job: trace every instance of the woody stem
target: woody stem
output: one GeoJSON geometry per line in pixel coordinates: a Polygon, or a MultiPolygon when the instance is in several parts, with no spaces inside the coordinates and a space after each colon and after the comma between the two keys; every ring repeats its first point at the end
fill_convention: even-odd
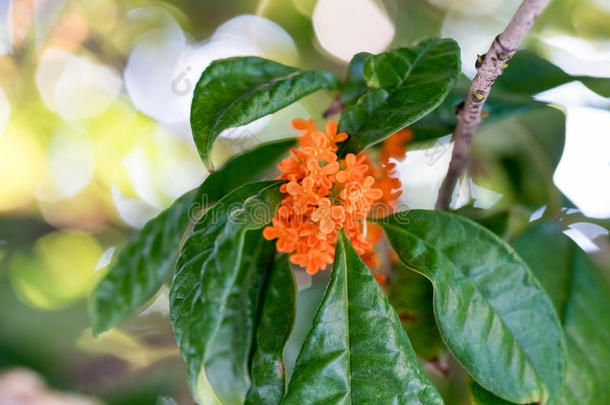
{"type": "Polygon", "coordinates": [[[457,114],[457,123],[454,133],[454,146],[447,174],[441,186],[436,204],[436,209],[443,210],[448,209],[456,183],[468,162],[472,138],[481,119],[481,112],[494,82],[502,72],[506,62],[515,54],[521,42],[533,24],[535,20],[550,0],[524,0],[504,31],[495,38],[489,50],[480,64],[471,85],[463,108],[457,114]]]}

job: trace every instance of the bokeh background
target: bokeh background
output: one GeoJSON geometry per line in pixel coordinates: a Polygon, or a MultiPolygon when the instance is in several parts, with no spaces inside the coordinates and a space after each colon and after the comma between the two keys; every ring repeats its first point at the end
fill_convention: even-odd
{"type": "MultiPolygon", "coordinates": [[[[518,7],[519,0],[74,0],[0,0],[0,404],[192,404],[182,363],[169,326],[167,290],[162,292],[140,315],[94,340],[86,316],[87,296],[103,274],[115,250],[136,230],[187,190],[197,186],[207,174],[196,153],[188,121],[193,88],[201,72],[212,60],[237,55],[257,55],[302,68],[322,67],[343,75],[350,56],[360,51],[378,52],[431,36],[454,37],[461,45],[464,74],[472,78],[477,53],[484,53],[518,7]],[[7,392],[20,392],[21,402],[10,402],[7,392]]],[[[595,94],[577,80],[536,96],[557,104],[567,113],[566,141],[561,160],[552,179],[582,214],[598,220],[574,221],[567,233],[607,268],[609,254],[607,225],[610,217],[610,100],[595,94]]],[[[523,45],[573,75],[610,76],[610,0],[553,0],[523,45]]],[[[451,142],[447,136],[435,142],[413,146],[399,165],[404,203],[417,208],[431,208],[451,153],[451,142]]],[[[225,132],[214,148],[213,160],[219,164],[232,154],[261,141],[293,136],[288,124],[291,117],[319,117],[332,101],[331,94],[317,94],[238,130],[225,132]]],[[[294,342],[305,333],[326,275],[300,279],[299,316],[294,342]]],[[[447,380],[438,365],[427,367],[450,404],[468,404],[460,368],[447,359],[455,378],[447,380]]],[[[454,206],[474,202],[476,207],[489,208],[502,199],[503,194],[464,180],[454,206]]],[[[535,210],[512,201],[511,210],[526,221],[539,216],[544,207],[535,210]]]]}

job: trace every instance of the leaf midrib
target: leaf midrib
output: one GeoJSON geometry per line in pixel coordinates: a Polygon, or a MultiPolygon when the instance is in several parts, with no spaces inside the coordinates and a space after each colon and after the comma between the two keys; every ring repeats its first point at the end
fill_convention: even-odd
{"type": "Polygon", "coordinates": [[[344,292],[345,296],[344,303],[344,308],[346,315],[347,322],[346,325],[347,329],[346,340],[347,347],[348,377],[348,392],[349,404],[353,403],[352,402],[352,382],[351,353],[351,339],[350,320],[349,287],[348,275],[347,260],[347,250],[345,247],[345,241],[343,237],[341,241],[341,246],[343,250],[344,260],[343,272],[345,281],[344,286],[344,292]]]}
{"type": "MultiPolygon", "coordinates": [[[[253,86],[237,97],[226,106],[219,111],[213,125],[210,130],[210,133],[216,137],[221,133],[223,129],[219,131],[218,128],[227,112],[234,107],[237,103],[250,98],[258,91],[266,87],[269,89],[273,88],[278,82],[286,80],[291,80],[299,76],[307,74],[318,73],[318,71],[312,70],[300,70],[295,68],[294,71],[286,74],[265,79],[265,80],[253,86]]],[[[310,93],[316,90],[312,90],[310,93]]]]}
{"type": "Polygon", "coordinates": [[[256,92],[262,88],[266,85],[270,88],[274,86],[278,81],[293,77],[304,71],[295,70],[293,72],[283,75],[270,78],[262,78],[264,80],[251,87],[228,104],[219,111],[213,125],[210,129],[210,133],[215,136],[219,134],[222,130],[218,131],[218,126],[222,121],[222,119],[228,110],[229,111],[238,102],[249,98],[256,92]]]}
{"type": "MultiPolygon", "coordinates": [[[[190,377],[192,386],[196,388],[197,381],[201,372],[205,372],[205,364],[210,342],[214,339],[220,327],[226,305],[226,299],[231,289],[229,287],[223,294],[221,304],[218,312],[220,315],[218,318],[219,320],[214,328],[208,336],[208,340],[204,346],[203,349],[202,357],[197,360],[197,366],[200,370],[199,374],[190,377]]],[[[201,297],[201,290],[202,280],[204,273],[204,269],[216,254],[217,248],[212,249],[206,249],[195,256],[198,257],[211,250],[210,256],[202,263],[197,281],[199,288],[192,291],[192,300],[195,299],[199,300],[201,297]]],[[[238,267],[243,251],[243,244],[238,252],[234,266],[238,267]]],[[[187,308],[189,319],[193,317],[194,306],[192,305],[187,308]]],[[[193,262],[193,260],[189,260],[184,264],[176,275],[177,276],[185,267],[193,262]]],[[[237,271],[235,271],[235,273],[231,283],[233,285],[237,276],[237,271]]],[[[243,238],[244,231],[241,232],[240,238],[243,238]]]]}
{"type": "MultiPolygon", "coordinates": [[[[392,89],[385,89],[381,87],[377,88],[386,91],[387,95],[383,101],[379,105],[377,109],[393,110],[394,109],[399,111],[403,109],[403,107],[388,108],[387,105],[390,98],[395,92],[403,87],[405,82],[412,76],[414,71],[418,68],[421,61],[427,54],[429,50],[443,40],[429,40],[415,58],[412,65],[398,86],[392,89]]],[[[349,110],[357,107],[360,103],[369,93],[373,89],[369,88],[367,92],[361,96],[353,106],[350,106],[349,110]]],[[[425,111],[415,116],[412,122],[415,122],[427,115],[431,111],[425,111]]],[[[359,132],[364,124],[360,124],[354,132],[359,132]]],[[[441,55],[450,54],[450,52],[446,52],[441,55]]],[[[367,114],[370,114],[367,109],[367,114]]]]}
{"type": "MultiPolygon", "coordinates": [[[[538,379],[538,384],[542,383],[543,389],[548,390],[547,384],[545,380],[541,378],[528,353],[522,348],[522,343],[515,335],[513,330],[507,325],[502,317],[498,313],[497,308],[492,305],[487,298],[478,288],[474,282],[457,267],[455,263],[441,251],[433,248],[433,250],[448,261],[459,273],[463,275],[465,280],[469,282],[475,290],[484,300],[490,307],[494,309],[494,313],[498,318],[504,327],[510,332],[514,339],[518,344],[517,346],[528,361],[529,364],[538,379]]],[[[410,232],[396,225],[389,223],[384,224],[384,226],[393,228],[399,232],[403,232],[412,236],[419,240],[426,246],[431,247],[430,243],[410,232]]],[[[433,285],[438,288],[436,280],[419,270],[416,270],[428,278],[429,278],[433,285]]],[[[434,288],[434,293],[436,293],[437,288],[434,288]]]]}
{"type": "Polygon", "coordinates": [[[429,51],[433,46],[441,41],[435,40],[429,40],[425,45],[420,53],[415,58],[411,67],[398,87],[402,87],[405,81],[407,81],[409,78],[418,67],[421,60],[429,51]]]}
{"type": "MultiPolygon", "coordinates": [[[[241,230],[240,229],[238,238],[240,239],[239,245],[241,245],[237,252],[236,256],[234,256],[233,267],[233,276],[231,280],[231,287],[226,289],[223,294],[221,304],[218,313],[220,314],[219,321],[214,328],[206,345],[204,351],[204,356],[202,359],[202,365],[205,365],[208,352],[208,347],[210,343],[216,335],[224,318],[225,314],[224,315],[227,303],[227,298],[230,294],[232,288],[235,284],[238,274],[242,256],[243,256],[244,240],[243,240],[245,231],[241,230]]],[[[214,249],[209,258],[201,267],[199,280],[201,281],[204,274],[203,269],[210,260],[216,256],[217,249],[214,249]]]]}

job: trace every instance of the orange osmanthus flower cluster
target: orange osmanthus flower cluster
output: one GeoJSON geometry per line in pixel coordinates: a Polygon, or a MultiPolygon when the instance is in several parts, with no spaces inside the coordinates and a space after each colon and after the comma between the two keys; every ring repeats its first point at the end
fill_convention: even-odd
{"type": "Polygon", "coordinates": [[[286,194],[270,225],[262,233],[267,240],[277,239],[277,251],[289,253],[291,262],[304,267],[308,273],[314,274],[333,262],[338,230],[344,229],[354,248],[369,265],[376,265],[376,259],[372,246],[381,236],[381,231],[377,226],[367,225],[366,220],[373,204],[378,201],[389,207],[400,194],[400,183],[387,169],[394,169],[388,158],[396,156],[397,148],[391,145],[382,154],[385,167],[381,170],[375,170],[364,153],[358,155],[348,154],[342,161],[337,158],[337,144],[347,139],[347,133],[337,133],[337,123],[330,121],[326,126],[326,131],[319,131],[312,120],[295,119],[291,122],[295,129],[303,131],[296,149],[291,149],[291,155],[277,165],[281,173],[278,179],[287,180],[279,190],[286,194]]]}

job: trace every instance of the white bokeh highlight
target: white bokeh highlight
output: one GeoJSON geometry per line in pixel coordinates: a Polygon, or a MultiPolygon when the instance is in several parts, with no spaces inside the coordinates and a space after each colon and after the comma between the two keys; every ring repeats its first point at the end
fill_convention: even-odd
{"type": "Polygon", "coordinates": [[[598,218],[610,217],[610,140],[608,129],[610,125],[610,111],[586,107],[568,107],[567,117],[566,142],[564,152],[554,175],[554,180],[556,184],[582,211],[585,215],[598,218]]]}
{"type": "Polygon", "coordinates": [[[78,56],[66,51],[56,48],[48,48],[42,53],[35,75],[36,84],[42,100],[47,107],[67,120],[74,120],[86,118],[97,115],[103,112],[115,101],[119,94],[122,86],[122,81],[118,72],[113,68],[95,61],[87,56],[78,56]]]}
{"type": "Polygon", "coordinates": [[[8,54],[12,52],[12,23],[11,16],[12,12],[11,1],[7,0],[0,0],[0,55],[8,54]]]}
{"type": "Polygon", "coordinates": [[[610,100],[596,94],[579,82],[571,82],[536,95],[537,100],[559,104],[565,107],[567,116],[566,121],[566,141],[563,154],[553,177],[555,184],[568,198],[572,200],[585,215],[597,218],[610,217],[610,138],[607,131],[610,126],[610,100]]]}
{"type": "Polygon", "coordinates": [[[76,57],[68,63],[56,86],[55,93],[55,104],[59,115],[69,120],[91,117],[99,114],[106,110],[115,100],[119,95],[122,85],[122,81],[118,72],[113,68],[97,63],[86,57],[76,57]]]}
{"type": "Polygon", "coordinates": [[[231,19],[219,26],[211,38],[211,42],[215,42],[225,40],[230,40],[242,42],[246,39],[255,49],[266,57],[286,64],[293,65],[297,63],[298,53],[294,41],[286,31],[281,26],[274,22],[263,17],[252,15],[241,15],[231,19]]]}
{"type": "Polygon", "coordinates": [[[53,202],[73,197],[82,192],[92,180],[95,167],[95,146],[86,133],[71,131],[59,131],[53,135],[48,149],[46,177],[37,190],[36,196],[40,201],[53,202]]]}
{"type": "MultiPolygon", "coordinates": [[[[185,113],[183,104],[179,103],[181,95],[173,93],[171,85],[175,77],[176,62],[181,58],[186,46],[186,39],[179,26],[175,23],[148,32],[139,39],[130,54],[124,72],[124,80],[127,91],[134,105],[145,114],[161,122],[170,123],[184,120],[185,113]]],[[[185,97],[191,92],[191,88],[186,88],[185,97]]]]}
{"type": "Polygon", "coordinates": [[[148,157],[144,147],[138,147],[128,154],[122,163],[126,170],[132,186],[136,194],[144,201],[148,204],[159,209],[163,209],[163,202],[157,187],[157,183],[156,172],[154,164],[148,157]]]}
{"type": "Polygon", "coordinates": [[[356,53],[363,52],[378,53],[384,51],[391,43],[395,34],[395,27],[380,3],[374,0],[318,0],[314,10],[312,18],[316,37],[323,49],[333,56],[347,63],[356,53]]]}
{"type": "Polygon", "coordinates": [[[411,209],[433,209],[435,204],[440,186],[447,171],[453,148],[453,144],[449,135],[435,141],[434,145],[428,148],[415,150],[409,150],[406,155],[405,159],[396,162],[396,169],[403,188],[403,193],[399,200],[400,204],[407,206],[411,209]]]}
{"type": "Polygon", "coordinates": [[[139,229],[143,227],[148,221],[158,215],[161,210],[150,205],[138,198],[129,197],[120,191],[117,186],[112,186],[111,192],[114,204],[117,209],[119,216],[125,223],[134,228],[139,229]]]}
{"type": "Polygon", "coordinates": [[[428,0],[428,2],[437,7],[450,11],[464,15],[481,15],[494,13],[501,4],[503,0],[428,0]]]}
{"type": "MultiPolygon", "coordinates": [[[[295,64],[298,56],[294,40],[277,24],[260,16],[244,15],[238,16],[222,24],[208,40],[198,43],[191,41],[183,32],[173,17],[166,13],[163,22],[164,26],[148,32],[139,38],[129,56],[127,65],[124,72],[124,78],[127,90],[135,106],[142,112],[188,137],[191,136],[189,123],[190,107],[196,83],[204,69],[214,60],[237,56],[261,56],[288,64],[295,64]]],[[[151,10],[137,9],[131,17],[138,18],[151,10]]],[[[252,133],[260,130],[261,126],[253,125],[247,128],[252,133]]]]}
{"type": "Polygon", "coordinates": [[[544,39],[544,43],[549,46],[548,51],[550,60],[571,75],[587,75],[601,77],[610,77],[610,44],[607,40],[603,41],[598,41],[587,39],[583,39],[565,35],[553,35],[544,39]]]}
{"type": "Polygon", "coordinates": [[[471,79],[476,73],[475,62],[478,54],[483,54],[487,52],[494,38],[503,31],[520,4],[521,0],[507,0],[500,2],[494,1],[488,2],[487,6],[480,6],[476,13],[465,14],[460,6],[450,7],[445,17],[441,30],[441,36],[455,39],[459,44],[461,51],[462,70],[471,79]]]}

